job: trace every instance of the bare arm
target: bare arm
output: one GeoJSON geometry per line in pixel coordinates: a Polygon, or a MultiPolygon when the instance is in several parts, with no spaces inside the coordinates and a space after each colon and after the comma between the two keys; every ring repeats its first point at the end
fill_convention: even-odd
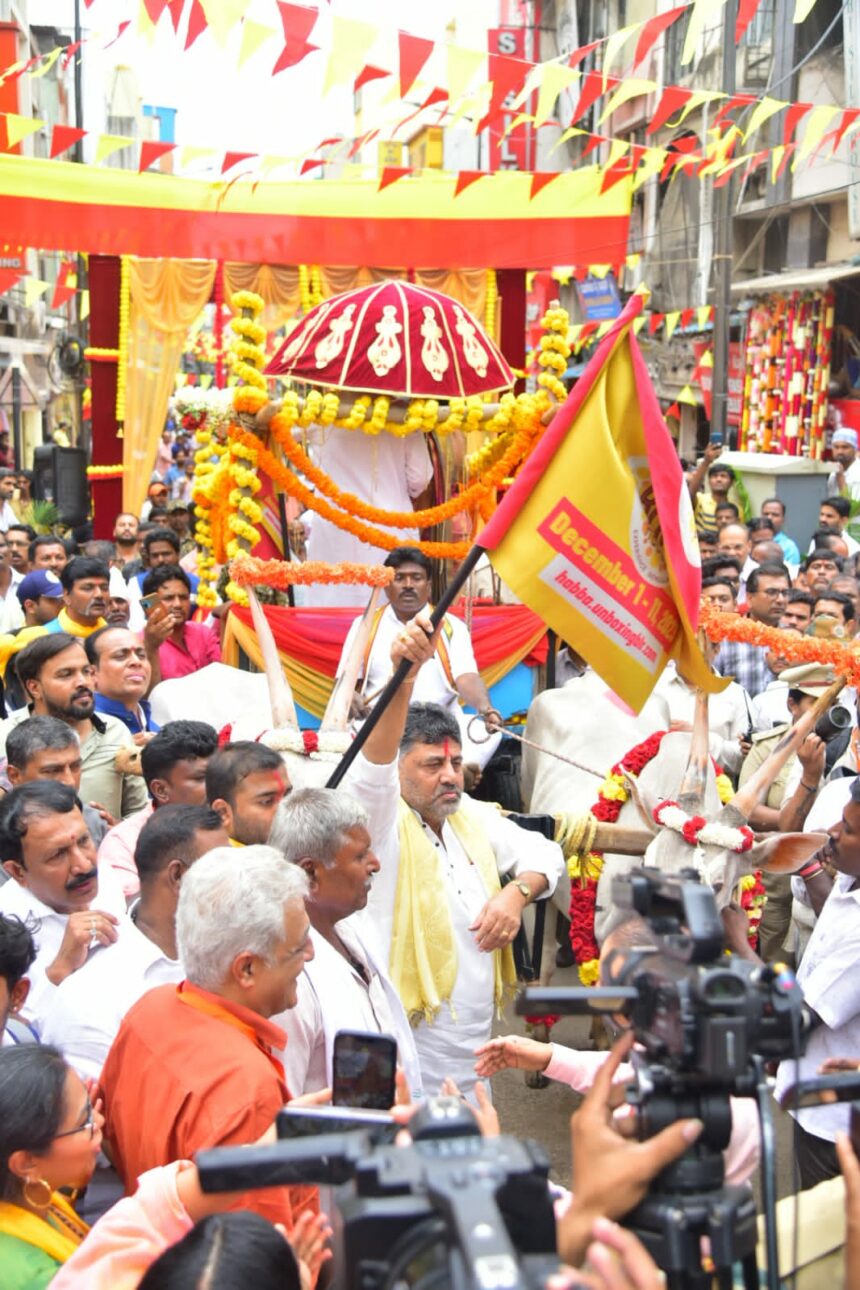
{"type": "Polygon", "coordinates": [[[722,451],[722,446],[708,443],[705,448],[703,457],[686,480],[692,499],[694,500],[702,485],[709,467],[722,451]]]}
{"type": "Polygon", "coordinates": [[[466,706],[473,707],[477,713],[482,714],[491,711],[492,705],[487,689],[479,673],[464,673],[456,678],[456,686],[460,700],[466,706]]]}
{"type": "Polygon", "coordinates": [[[825,763],[826,745],[819,737],[812,733],[806,737],[797,754],[802,767],[801,779],[792,797],[783,803],[779,812],[778,827],[781,832],[799,832],[803,830],[805,821],[819,790],[825,763]]]}
{"type": "Polygon", "coordinates": [[[429,615],[423,611],[402,628],[395,639],[391,651],[392,666],[396,669],[403,659],[408,659],[413,665],[407,677],[400,686],[364,745],[363,754],[368,762],[378,765],[387,765],[396,760],[414,684],[415,677],[421,665],[432,657],[435,647],[436,636],[429,634],[432,629],[429,615]]]}
{"type": "Polygon", "coordinates": [[[779,819],[780,813],[779,809],[760,804],[754,808],[749,817],[748,823],[755,831],[762,832],[777,831],[779,827],[779,819]]]}

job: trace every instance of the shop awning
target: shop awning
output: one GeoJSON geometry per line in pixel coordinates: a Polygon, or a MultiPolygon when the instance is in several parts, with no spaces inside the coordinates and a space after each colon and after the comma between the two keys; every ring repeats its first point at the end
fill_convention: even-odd
{"type": "Polygon", "coordinates": [[[860,276],[860,264],[847,264],[843,263],[806,269],[788,270],[781,273],[764,275],[759,277],[732,282],[731,291],[733,296],[771,292],[779,294],[797,289],[822,287],[840,279],[853,276],[860,276]]]}

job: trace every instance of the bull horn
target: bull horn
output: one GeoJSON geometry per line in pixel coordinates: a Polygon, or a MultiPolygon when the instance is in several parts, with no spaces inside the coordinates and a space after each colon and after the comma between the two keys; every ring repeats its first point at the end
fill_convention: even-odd
{"type": "Polygon", "coordinates": [[[343,671],[336,681],[321,721],[320,731],[345,731],[348,725],[350,704],[354,693],[361,663],[364,657],[379,593],[379,588],[375,586],[364,611],[343,671]]]}
{"type": "Polygon", "coordinates": [[[724,809],[727,813],[734,809],[743,820],[747,820],[755,807],[761,802],[781,769],[814,727],[820,715],[828,709],[847,682],[845,676],[836,679],[807,712],[803,714],[778,742],[768,757],[749,779],[736,793],[724,809]]]}
{"type": "Polygon", "coordinates": [[[695,711],[689,756],[678,795],[678,803],[691,815],[701,814],[703,807],[709,760],[709,741],[708,696],[704,690],[696,689],[695,711]]]}
{"type": "Polygon", "coordinates": [[[267,678],[273,725],[275,729],[299,728],[298,718],[289,684],[282,667],[273,633],[252,586],[247,589],[253,624],[261,650],[265,673],[267,678]]]}

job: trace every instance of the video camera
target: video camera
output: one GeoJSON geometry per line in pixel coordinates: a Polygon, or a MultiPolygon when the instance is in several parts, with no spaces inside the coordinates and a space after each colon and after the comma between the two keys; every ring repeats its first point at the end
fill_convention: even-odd
{"type": "MultiPolygon", "coordinates": [[[[643,866],[613,880],[613,905],[639,915],[647,924],[640,943],[613,950],[606,958],[605,975],[613,984],[596,988],[529,988],[517,1000],[517,1013],[612,1014],[625,1018],[639,1045],[632,1058],[637,1080],[628,1090],[628,1101],[638,1109],[637,1131],[645,1140],[681,1118],[696,1117],[705,1125],[698,1140],[660,1175],[645,1202],[625,1220],[667,1274],[669,1287],[711,1287],[714,1274],[701,1269],[701,1237],[708,1237],[716,1269],[727,1270],[740,1260],[749,1287],[759,1285],[755,1261],[757,1229],[754,1199],[746,1187],[726,1187],[722,1151],[728,1146],[732,1127],[730,1096],[757,1097],[763,1124],[770,1128],[770,1110],[763,1063],[799,1055],[810,1020],[793,973],[782,964],[760,965],[724,955],[724,932],[712,889],[691,869],[672,876],[643,866]]],[[[775,1203],[775,1182],[764,1162],[765,1207],[775,1203]]],[[[775,1244],[769,1251],[769,1279],[776,1266],[775,1244]]]]}

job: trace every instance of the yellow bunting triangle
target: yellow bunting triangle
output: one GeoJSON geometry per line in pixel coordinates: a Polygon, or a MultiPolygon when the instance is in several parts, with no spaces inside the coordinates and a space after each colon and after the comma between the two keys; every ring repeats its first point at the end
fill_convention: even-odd
{"type": "Polygon", "coordinates": [[[602,280],[608,275],[612,268],[612,264],[593,264],[588,266],[589,272],[592,277],[602,280]]]}
{"type": "Polygon", "coordinates": [[[600,323],[595,336],[599,339],[606,335],[610,329],[614,324],[614,320],[605,320],[600,323]]]}
{"type": "Polygon", "coordinates": [[[485,64],[486,54],[474,50],[466,49],[450,44],[446,49],[447,59],[447,87],[451,104],[456,103],[466,92],[475,77],[485,64]]]}
{"type": "Polygon", "coordinates": [[[512,111],[522,105],[528,97],[539,89],[544,75],[551,64],[547,63],[539,63],[531,68],[520,90],[508,105],[512,111]]]}
{"type": "Polygon", "coordinates": [[[209,373],[202,373],[199,375],[198,382],[199,386],[204,390],[209,389],[213,381],[213,374],[209,373]]]}
{"type": "Polygon", "coordinates": [[[81,293],[80,297],[79,312],[79,321],[83,321],[89,316],[90,308],[90,293],[88,289],[84,289],[81,293]]]}
{"type": "Polygon", "coordinates": [[[560,93],[580,79],[579,70],[555,63],[542,64],[543,69],[535,112],[535,127],[541,126],[552,114],[556,101],[560,93]]]}
{"type": "Polygon", "coordinates": [[[710,319],[710,306],[703,306],[696,309],[698,328],[703,331],[710,319]]]}
{"type": "Polygon", "coordinates": [[[799,24],[803,22],[809,14],[814,6],[816,0],[796,0],[795,10],[793,20],[793,24],[799,24]]]}
{"type": "Polygon", "coordinates": [[[786,146],[782,145],[775,146],[771,153],[771,183],[776,184],[778,172],[786,151],[786,146]]]}
{"type": "Polygon", "coordinates": [[[550,149],[548,155],[551,156],[556,149],[561,146],[571,138],[588,133],[587,131],[576,127],[568,127],[559,137],[550,149]]]}
{"type": "Polygon", "coordinates": [[[604,88],[607,82],[608,70],[616,57],[633,33],[641,29],[641,23],[636,23],[618,30],[611,35],[606,43],[603,61],[604,88]]]}
{"type": "Polygon", "coordinates": [[[10,113],[5,116],[7,133],[8,147],[12,148],[24,138],[34,133],[46,125],[45,121],[10,113]]]}
{"type": "Polygon", "coordinates": [[[613,139],[608,159],[605,165],[606,170],[610,169],[629,151],[630,142],[619,139],[613,139]]]}
{"type": "Polygon", "coordinates": [[[538,271],[527,271],[526,276],[526,291],[529,292],[533,291],[534,282],[538,271]]]}
{"type": "Polygon", "coordinates": [[[694,111],[704,104],[713,102],[726,97],[724,93],[718,91],[694,90],[691,94],[690,98],[681,110],[674,124],[678,125],[682,123],[690,113],[694,111]]]}
{"type": "Polygon", "coordinates": [[[187,374],[183,372],[177,372],[175,376],[175,388],[179,389],[184,387],[187,382],[187,374]]]}
{"type": "Polygon", "coordinates": [[[633,178],[633,191],[637,190],[651,177],[661,171],[666,161],[667,154],[664,150],[657,148],[647,149],[641,160],[633,178]]]}
{"type": "Polygon", "coordinates": [[[181,166],[185,168],[200,160],[209,159],[217,155],[214,149],[193,145],[183,145],[181,152],[181,166]]]}
{"type": "Polygon", "coordinates": [[[744,135],[744,142],[771,117],[776,113],[788,106],[788,102],[777,100],[765,95],[756,106],[752,113],[744,135]]]}
{"type": "Polygon", "coordinates": [[[558,282],[562,285],[568,285],[572,275],[572,270],[569,268],[556,268],[551,271],[551,276],[554,281],[558,282]]]}
{"type": "Polygon", "coordinates": [[[625,264],[627,268],[632,270],[638,267],[641,260],[641,253],[630,253],[625,258],[625,264]]]}
{"type": "Polygon", "coordinates": [[[335,86],[351,81],[362,69],[367,59],[367,55],[379,35],[379,27],[375,24],[332,15],[330,51],[322,88],[323,97],[335,86]]]}
{"type": "Polygon", "coordinates": [[[630,78],[624,80],[608,102],[597,122],[599,126],[621,106],[631,99],[640,96],[645,96],[657,90],[657,83],[653,80],[630,78]]]}
{"type": "Polygon", "coordinates": [[[683,403],[690,405],[697,405],[697,400],[695,394],[690,385],[688,383],[681,391],[676,398],[676,402],[683,403]]]}
{"type": "Polygon", "coordinates": [[[122,149],[131,145],[134,141],[131,137],[107,134],[101,134],[98,139],[94,160],[96,165],[109,156],[122,149]]]}
{"type": "Polygon", "coordinates": [[[675,329],[677,328],[680,317],[680,311],[674,311],[665,314],[664,324],[665,330],[665,339],[670,339],[675,329]]]}
{"type": "Polygon", "coordinates": [[[701,38],[707,25],[713,25],[727,0],[694,0],[687,28],[681,60],[681,64],[685,66],[693,61],[701,38]]]}
{"type": "Polygon", "coordinates": [[[37,278],[32,277],[25,279],[24,302],[26,308],[32,307],[35,303],[48,289],[50,285],[47,281],[41,280],[37,278]]]}
{"type": "Polygon", "coordinates": [[[807,156],[820,141],[835,116],[844,109],[831,105],[821,105],[814,108],[808,118],[803,140],[792,166],[792,170],[796,169],[797,164],[807,156]]]}
{"type": "Polygon", "coordinates": [[[709,368],[713,368],[714,362],[713,354],[712,350],[706,350],[703,354],[699,362],[699,367],[709,368]]]}
{"type": "Polygon", "coordinates": [[[62,52],[62,47],[57,47],[48,55],[40,66],[28,74],[33,78],[42,78],[51,70],[62,52]]]}
{"type": "Polygon", "coordinates": [[[139,6],[137,31],[139,35],[148,41],[150,45],[154,44],[156,32],[156,25],[150,17],[144,2],[140,0],[139,6]]]}
{"type": "Polygon", "coordinates": [[[638,335],[642,329],[646,324],[648,320],[647,315],[641,314],[633,320],[633,330],[635,335],[638,335]]]}
{"type": "Polygon", "coordinates": [[[217,44],[223,48],[226,44],[231,31],[241,19],[248,6],[246,0],[200,0],[210,31],[217,44]]]}
{"type": "Polygon", "coordinates": [[[268,40],[276,35],[276,31],[272,28],[248,18],[245,18],[242,28],[241,42],[237,64],[237,68],[241,68],[268,40]]]}
{"type": "Polygon", "coordinates": [[[531,113],[520,113],[513,117],[505,127],[503,132],[503,136],[507,135],[524,123],[536,121],[534,117],[531,113]]]}

